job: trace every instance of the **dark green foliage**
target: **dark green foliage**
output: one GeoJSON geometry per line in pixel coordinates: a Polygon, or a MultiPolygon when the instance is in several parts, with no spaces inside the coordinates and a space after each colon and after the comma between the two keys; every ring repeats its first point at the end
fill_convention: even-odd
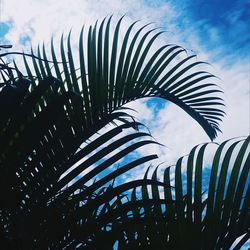
{"type": "MultiPolygon", "coordinates": [[[[164,187],[169,187],[171,183],[175,187],[161,189],[159,185],[155,184],[152,185],[152,197],[158,201],[160,196],[166,201],[166,206],[160,206],[155,203],[151,208],[145,207],[138,208],[133,211],[133,215],[130,219],[130,224],[123,228],[119,242],[119,249],[129,249],[129,246],[133,246],[133,249],[229,249],[238,237],[246,235],[236,247],[235,249],[247,241],[248,237],[250,223],[249,208],[250,204],[249,195],[249,181],[250,159],[249,150],[250,136],[244,140],[233,140],[227,141],[218,146],[209,163],[203,160],[208,144],[194,147],[188,156],[185,163],[183,163],[184,158],[180,158],[174,168],[175,181],[170,182],[170,168],[165,169],[164,174],[164,187]],[[203,179],[206,169],[210,172],[208,181],[203,179]],[[130,234],[130,238],[126,237],[130,234]]],[[[141,188],[141,195],[137,194],[138,197],[149,197],[150,193],[150,189],[145,186],[141,188]]],[[[157,168],[151,179],[156,180],[157,168]]],[[[137,200],[134,192],[130,200],[137,200]]],[[[126,218],[125,222],[121,221],[121,225],[128,223],[126,218]]]]}
{"type": "MultiPolygon", "coordinates": [[[[165,170],[163,183],[157,180],[157,169],[151,178],[146,174],[144,179],[116,185],[115,180],[130,170],[157,158],[155,154],[133,158],[125,158],[141,147],[154,143],[150,135],[142,130],[142,125],[134,120],[123,105],[134,100],[145,97],[160,97],[177,104],[199,123],[212,140],[219,130],[218,121],[224,115],[222,99],[216,95],[221,92],[211,80],[215,76],[199,69],[202,62],[192,61],[195,56],[184,56],[178,59],[185,51],[181,47],[174,45],[165,45],[153,51],[153,45],[156,39],[162,32],[155,33],[145,25],[132,35],[134,23],[125,31],[123,40],[120,36],[122,17],[111,33],[111,17],[88,28],[86,34],[83,28],[79,38],[79,54],[77,58],[71,46],[70,32],[65,42],[62,35],[59,52],[60,60],[51,40],[51,57],[44,47],[37,49],[37,57],[32,49],[30,55],[19,53],[11,54],[22,54],[27,77],[23,76],[16,67],[7,69],[5,63],[1,64],[2,79],[0,105],[1,116],[0,125],[0,190],[1,194],[0,219],[1,240],[6,249],[74,249],[78,247],[86,249],[112,249],[115,242],[119,241],[119,249],[160,249],[166,245],[175,247],[174,243],[182,239],[187,242],[184,236],[189,224],[194,224],[198,234],[202,228],[204,204],[201,188],[203,150],[199,152],[195,167],[193,167],[192,152],[188,168],[188,191],[192,183],[193,169],[195,169],[194,203],[192,193],[184,194],[182,187],[182,159],[177,163],[175,177],[176,186],[171,190],[170,183],[169,169],[165,170]],[[164,189],[165,198],[160,198],[158,190],[160,186],[164,189]],[[137,188],[141,188],[141,197],[137,198],[137,188]],[[152,198],[149,193],[147,186],[152,187],[152,198]],[[194,210],[195,212],[194,222],[190,222],[194,210]],[[170,241],[166,240],[166,235],[171,235],[170,241]],[[7,72],[7,79],[2,72],[7,72]],[[119,161],[119,168],[114,168],[119,161]],[[131,199],[127,196],[132,193],[131,199]]],[[[243,190],[239,192],[235,209],[237,218],[243,190]]],[[[224,213],[222,228],[227,225],[230,214],[224,213]]],[[[230,195],[236,186],[236,177],[231,182],[230,195]]],[[[220,196],[215,210],[219,212],[222,207],[220,196]]],[[[208,198],[216,191],[212,183],[208,198]]],[[[212,170],[211,184],[216,176],[216,170],[212,170]]],[[[235,206],[228,197],[225,201],[231,206],[235,206]]],[[[241,176],[240,171],[234,170],[236,176],[241,176]]],[[[223,176],[220,188],[224,191],[223,176]]],[[[242,210],[247,211],[245,202],[242,210]]],[[[243,183],[239,190],[245,189],[243,183]]],[[[1,59],[8,54],[1,54],[1,59]]]]}

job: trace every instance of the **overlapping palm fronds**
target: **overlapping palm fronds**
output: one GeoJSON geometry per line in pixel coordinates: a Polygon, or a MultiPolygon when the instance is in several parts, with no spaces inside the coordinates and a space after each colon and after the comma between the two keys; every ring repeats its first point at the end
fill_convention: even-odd
{"type": "MultiPolygon", "coordinates": [[[[165,187],[161,189],[159,185],[153,184],[150,189],[146,186],[141,186],[141,194],[134,192],[132,199],[137,201],[138,197],[148,198],[151,194],[153,199],[161,201],[160,198],[165,200],[166,205],[155,204],[151,207],[143,206],[133,211],[133,216],[130,216],[130,224],[125,218],[125,223],[121,222],[120,225],[126,225],[120,232],[119,245],[118,249],[230,249],[235,242],[234,249],[240,249],[249,238],[250,218],[249,210],[250,204],[250,184],[249,180],[250,160],[249,147],[250,137],[243,140],[237,139],[228,140],[220,144],[211,158],[209,164],[204,158],[209,144],[205,144],[194,147],[188,156],[180,158],[174,166],[165,169],[164,174],[164,181],[165,187]],[[174,177],[171,177],[171,168],[174,168],[174,177]],[[167,188],[171,183],[175,187],[167,188]]],[[[157,180],[157,168],[152,176],[152,180],[157,180]]]]}
{"type": "Polygon", "coordinates": [[[38,247],[57,249],[82,247],[94,249],[101,236],[108,240],[110,248],[115,242],[111,234],[114,228],[119,228],[119,222],[115,223],[117,217],[130,213],[142,206],[157,204],[165,204],[166,200],[156,197],[150,198],[146,196],[140,201],[135,200],[124,203],[124,192],[134,189],[138,186],[157,184],[169,189],[168,185],[147,178],[115,186],[114,179],[134,168],[156,158],[155,154],[127,160],[117,169],[111,172],[106,170],[138,148],[154,142],[150,139],[150,135],[140,130],[141,124],[134,121],[122,106],[131,101],[145,97],[159,97],[173,102],[183,109],[201,125],[211,139],[214,139],[219,128],[218,123],[224,113],[221,109],[224,101],[216,94],[221,92],[211,80],[215,76],[199,69],[200,62],[192,62],[193,56],[187,56],[183,59],[178,59],[181,54],[185,54],[184,48],[174,45],[164,45],[154,51],[153,46],[156,39],[162,32],[155,33],[154,29],[147,31],[147,24],[134,33],[133,32],[136,22],[130,25],[121,39],[120,34],[122,18],[118,21],[112,33],[111,17],[88,28],[86,34],[83,28],[79,38],[79,56],[75,57],[71,44],[70,33],[67,39],[66,49],[63,36],[60,47],[60,60],[51,41],[51,57],[43,46],[42,53],[38,46],[37,55],[32,51],[29,58],[22,52],[27,78],[17,75],[9,87],[5,86],[1,88],[1,114],[5,118],[0,120],[0,162],[1,172],[0,187],[2,200],[0,213],[1,221],[1,240],[11,248],[34,249],[38,247]],[[26,88],[22,93],[17,92],[20,86],[26,88]],[[113,122],[117,122],[116,126],[107,126],[113,122]],[[101,128],[106,128],[105,132],[100,132],[101,128]],[[121,134],[125,129],[128,134],[121,134]]]}

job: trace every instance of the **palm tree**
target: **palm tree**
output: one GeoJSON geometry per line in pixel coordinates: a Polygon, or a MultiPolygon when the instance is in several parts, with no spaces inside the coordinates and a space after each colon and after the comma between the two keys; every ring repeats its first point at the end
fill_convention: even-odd
{"type": "MultiPolygon", "coordinates": [[[[156,39],[162,32],[155,33],[154,29],[148,30],[146,24],[133,34],[133,29],[137,22],[132,23],[125,32],[123,40],[119,36],[122,18],[117,23],[112,34],[110,17],[88,28],[87,33],[82,29],[79,39],[79,57],[75,57],[71,47],[70,32],[65,45],[64,37],[61,38],[60,51],[61,58],[58,60],[52,39],[50,60],[44,47],[37,49],[37,57],[31,49],[31,56],[23,54],[26,76],[19,71],[16,65],[12,68],[3,63],[3,86],[0,93],[1,109],[0,134],[1,198],[1,241],[10,249],[104,249],[112,249],[115,244],[119,244],[119,249],[138,248],[152,248],[163,236],[162,232],[168,232],[168,240],[165,244],[172,244],[181,238],[188,242],[187,232],[190,225],[194,225],[195,230],[205,236],[204,241],[209,242],[210,224],[204,228],[207,233],[203,233],[203,223],[207,222],[208,215],[204,216],[203,211],[211,216],[211,197],[216,191],[213,182],[218,170],[212,170],[213,176],[208,198],[209,202],[204,201],[201,192],[201,157],[198,152],[196,170],[194,204],[192,204],[192,197],[190,176],[193,171],[192,162],[187,173],[189,177],[187,195],[182,190],[180,163],[177,163],[175,191],[171,191],[170,178],[166,169],[164,181],[158,181],[155,172],[151,179],[146,174],[144,179],[115,185],[115,180],[128,171],[158,157],[154,154],[123,161],[125,157],[135,150],[148,144],[155,143],[149,134],[142,130],[143,125],[135,121],[124,105],[136,99],[147,97],[159,97],[175,103],[197,121],[212,140],[216,137],[220,121],[224,114],[222,97],[217,96],[221,91],[211,80],[215,76],[200,69],[201,62],[197,61],[193,62],[194,55],[178,58],[187,52],[181,47],[176,45],[164,45],[154,51],[152,47],[156,39]],[[158,235],[154,237],[148,223],[152,221],[158,235]],[[196,212],[200,215],[191,223],[190,213],[196,212]],[[164,190],[165,198],[160,197],[158,190],[161,186],[164,190]],[[136,190],[141,187],[142,194],[139,199],[136,190]],[[153,198],[149,195],[147,186],[151,186],[153,198]],[[131,228],[131,224],[138,223],[138,229],[131,228]],[[117,161],[121,165],[114,170],[117,161]],[[163,206],[172,209],[163,210],[163,206]],[[164,225],[158,221],[167,221],[164,225]],[[181,228],[181,233],[174,228],[181,228]],[[127,195],[132,191],[131,198],[127,195]]],[[[211,237],[211,245],[224,244],[223,238],[216,238],[219,234],[228,237],[227,231],[219,232],[211,237]]],[[[245,201],[246,205],[240,205],[224,215],[231,220],[231,211],[235,211],[237,217],[250,201],[245,201]]],[[[229,232],[235,239],[246,232],[246,226],[239,230],[229,232]]],[[[218,213],[224,209],[221,196],[216,201],[218,213]]],[[[239,192],[238,199],[242,199],[244,192],[239,192]]],[[[231,227],[224,221],[223,228],[231,227]]],[[[229,191],[234,193],[235,185],[229,191]]],[[[1,59],[6,55],[11,53],[1,54],[1,59]]]]}

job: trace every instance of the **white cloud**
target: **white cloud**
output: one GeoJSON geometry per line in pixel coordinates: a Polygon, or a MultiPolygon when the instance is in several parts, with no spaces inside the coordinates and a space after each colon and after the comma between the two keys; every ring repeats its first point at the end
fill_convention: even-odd
{"type": "Polygon", "coordinates": [[[157,22],[167,12],[173,16],[174,14],[168,4],[159,3],[160,5],[158,9],[153,6],[146,6],[143,0],[121,1],[123,0],[113,1],[104,0],[100,1],[76,0],[72,1],[68,0],[63,0],[59,1],[55,0],[46,0],[42,1],[36,0],[25,0],[21,1],[9,0],[4,0],[2,3],[2,21],[4,22],[13,21],[13,25],[6,37],[8,39],[17,47],[20,37],[26,35],[32,37],[32,44],[35,45],[39,42],[43,42],[51,37],[51,35],[56,36],[61,35],[62,32],[68,32],[70,28],[78,29],[82,27],[83,24],[93,24],[96,20],[112,14],[119,17],[126,13],[128,21],[142,19],[146,22],[152,21],[157,22]]]}

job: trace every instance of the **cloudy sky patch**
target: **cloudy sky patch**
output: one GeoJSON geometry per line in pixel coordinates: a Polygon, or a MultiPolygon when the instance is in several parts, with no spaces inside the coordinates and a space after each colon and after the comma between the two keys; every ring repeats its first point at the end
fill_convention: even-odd
{"type": "MultiPolygon", "coordinates": [[[[225,93],[226,109],[227,116],[221,126],[223,133],[218,135],[217,142],[232,137],[245,135],[249,133],[249,25],[249,1],[209,1],[198,0],[190,2],[186,0],[178,1],[168,1],[158,0],[154,1],[142,0],[101,0],[97,1],[79,0],[72,1],[66,0],[57,1],[53,0],[24,0],[20,1],[10,0],[1,0],[1,19],[0,34],[2,43],[11,43],[15,50],[23,50],[29,52],[30,45],[37,46],[37,44],[45,42],[45,46],[49,47],[51,35],[56,42],[64,31],[65,35],[73,27],[72,40],[76,42],[71,45],[76,47],[78,32],[83,24],[94,24],[95,20],[99,20],[112,13],[116,19],[124,14],[124,29],[135,20],[142,20],[141,24],[153,22],[152,26],[159,27],[166,32],[158,39],[158,43],[175,43],[184,47],[188,52],[197,54],[197,60],[204,60],[213,66],[208,66],[208,70],[220,78],[218,82],[225,93]]],[[[188,152],[196,144],[210,140],[203,131],[190,117],[177,107],[164,101],[158,101],[154,99],[148,102],[144,100],[131,103],[129,106],[138,110],[134,115],[149,127],[154,137],[161,143],[167,146],[163,149],[159,147],[158,154],[167,158],[166,162],[173,163],[177,157],[188,152]]]]}
{"type": "MultiPolygon", "coordinates": [[[[249,53],[250,49],[250,24],[249,18],[250,0],[212,0],[208,1],[198,0],[191,1],[187,0],[176,1],[172,0],[167,1],[161,0],[152,1],[148,0],[76,0],[72,1],[68,0],[1,0],[0,39],[2,44],[11,43],[15,50],[23,50],[29,52],[30,45],[35,46],[39,43],[44,43],[49,49],[50,37],[54,36],[54,41],[58,41],[61,34],[73,28],[72,39],[76,43],[71,45],[76,47],[78,32],[84,24],[94,24],[95,20],[100,20],[109,15],[113,14],[115,20],[125,14],[124,23],[125,28],[135,20],[142,20],[141,24],[153,22],[152,27],[158,27],[166,31],[159,39],[158,44],[167,43],[173,43],[183,46],[188,52],[197,54],[197,60],[203,60],[211,64],[207,70],[220,78],[217,82],[225,94],[226,112],[227,114],[221,126],[223,133],[218,135],[217,142],[234,137],[248,135],[250,130],[249,110],[250,104],[249,95],[250,75],[249,77],[250,63],[249,53]]],[[[165,101],[155,99],[148,101],[144,100],[133,102],[128,106],[139,110],[133,115],[148,126],[155,139],[167,147],[162,147],[155,145],[142,148],[145,153],[155,151],[160,157],[160,162],[164,161],[166,165],[174,163],[179,156],[187,154],[194,145],[205,142],[209,140],[202,128],[178,107],[165,101]]],[[[140,172],[135,172],[136,177],[140,172]]]]}

